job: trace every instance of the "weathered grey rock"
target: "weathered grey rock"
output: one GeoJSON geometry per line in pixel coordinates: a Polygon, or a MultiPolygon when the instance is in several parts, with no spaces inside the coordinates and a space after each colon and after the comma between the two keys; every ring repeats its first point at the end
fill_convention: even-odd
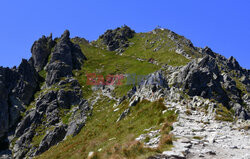
{"type": "Polygon", "coordinates": [[[120,121],[128,115],[130,111],[130,108],[129,108],[125,110],[120,116],[117,121],[118,123],[120,121]]]}
{"type": "Polygon", "coordinates": [[[59,105],[58,107],[57,101],[52,101],[48,106],[46,112],[46,117],[47,121],[46,125],[50,126],[55,125],[60,122],[60,114],[59,105]]]}
{"type": "Polygon", "coordinates": [[[204,154],[212,155],[216,155],[216,152],[212,150],[208,149],[203,149],[202,152],[204,154]]]}
{"type": "Polygon", "coordinates": [[[31,111],[18,125],[16,129],[15,136],[15,137],[19,137],[26,131],[28,130],[26,129],[30,129],[31,124],[37,122],[38,122],[42,119],[40,119],[41,117],[39,113],[38,113],[35,110],[31,111]]]}
{"type": "Polygon", "coordinates": [[[79,103],[80,101],[80,95],[82,94],[78,94],[76,93],[80,93],[73,90],[66,91],[64,90],[59,90],[58,93],[57,97],[58,103],[60,106],[61,107],[65,109],[69,109],[71,105],[75,105],[79,103]]]}
{"type": "Polygon", "coordinates": [[[250,115],[250,96],[249,98],[248,94],[245,94],[242,98],[244,103],[246,104],[246,107],[247,111],[249,117],[250,115]]]}
{"type": "Polygon", "coordinates": [[[77,135],[85,124],[86,123],[87,115],[88,111],[90,111],[90,108],[88,102],[86,100],[82,100],[80,103],[78,108],[74,109],[70,118],[70,123],[68,125],[67,132],[65,136],[66,136],[66,137],[70,135],[74,136],[77,135]]]}
{"type": "Polygon", "coordinates": [[[211,57],[216,58],[216,54],[211,50],[212,49],[206,46],[203,50],[202,48],[202,52],[203,54],[213,56],[211,57]]]}
{"type": "Polygon", "coordinates": [[[139,104],[140,98],[141,97],[135,96],[132,98],[130,99],[132,99],[130,103],[129,102],[129,106],[135,106],[138,102],[139,104]]]}
{"type": "Polygon", "coordinates": [[[223,89],[220,82],[221,78],[219,69],[216,63],[215,59],[209,56],[205,56],[203,59],[199,60],[200,61],[195,60],[191,62],[186,66],[182,68],[178,76],[177,82],[179,86],[183,86],[183,88],[187,91],[190,96],[201,96],[205,98],[213,98],[218,101],[226,105],[228,104],[229,100],[229,99],[226,93],[223,89]]]}
{"type": "Polygon", "coordinates": [[[38,72],[42,70],[47,63],[49,55],[50,55],[52,47],[53,48],[55,44],[55,43],[52,38],[52,33],[49,37],[41,36],[43,37],[36,41],[35,41],[31,48],[32,58],[34,65],[34,66],[38,72]]]}
{"type": "Polygon", "coordinates": [[[38,155],[44,152],[50,148],[51,146],[55,145],[64,139],[64,138],[66,134],[66,130],[67,126],[66,125],[62,125],[57,127],[52,131],[47,133],[40,144],[38,149],[35,154],[36,155],[38,155]]]}
{"type": "Polygon", "coordinates": [[[14,153],[13,157],[16,159],[21,159],[25,157],[25,156],[28,152],[31,147],[30,143],[35,134],[34,129],[33,127],[31,128],[23,134],[20,137],[16,142],[13,148],[13,155],[14,153]]]}
{"type": "Polygon", "coordinates": [[[134,86],[131,90],[127,92],[128,99],[129,98],[130,98],[134,95],[137,90],[138,89],[134,86]]]}
{"type": "Polygon", "coordinates": [[[249,119],[250,117],[244,107],[238,103],[235,103],[233,107],[233,109],[235,113],[236,117],[237,115],[239,119],[249,119]]]}
{"type": "Polygon", "coordinates": [[[151,156],[146,159],[187,159],[184,157],[176,155],[171,155],[173,154],[169,155],[164,155],[160,154],[160,155],[151,156]]]}
{"type": "Polygon", "coordinates": [[[241,68],[237,60],[232,56],[227,60],[227,64],[229,68],[236,70],[240,70],[241,68]]]}
{"type": "Polygon", "coordinates": [[[65,64],[65,63],[58,61],[59,62],[49,64],[46,69],[48,73],[48,77],[47,75],[46,82],[48,86],[50,86],[58,82],[59,82],[62,77],[71,77],[72,75],[72,70],[71,66],[65,64]]]}
{"type": "MultiPolygon", "coordinates": [[[[143,145],[150,148],[157,148],[159,145],[161,135],[160,134],[160,130],[153,130],[147,133],[143,134],[142,134],[134,140],[136,140],[139,141],[145,144],[143,145]],[[150,140],[146,142],[145,140],[147,136],[148,138],[149,136],[150,140]]],[[[151,129],[146,129],[143,131],[147,131],[151,129]]]]}
{"type": "Polygon", "coordinates": [[[183,153],[175,151],[164,151],[163,154],[164,155],[168,158],[179,159],[185,159],[186,158],[183,154],[183,153]]]}
{"type": "Polygon", "coordinates": [[[28,105],[33,97],[34,94],[37,89],[38,85],[38,74],[35,70],[34,68],[27,60],[23,59],[22,62],[18,68],[18,72],[20,80],[18,81],[17,85],[12,91],[13,96],[17,97],[21,101],[26,105],[28,105]]]}
{"type": "Polygon", "coordinates": [[[25,105],[29,104],[33,97],[33,95],[37,88],[38,84],[38,75],[33,67],[28,61],[23,59],[18,69],[14,68],[13,69],[5,68],[0,67],[0,106],[1,104],[0,111],[0,144],[5,148],[8,143],[6,138],[8,133],[14,129],[21,117],[21,112],[25,112],[25,105]]]}
{"type": "Polygon", "coordinates": [[[122,49],[125,48],[129,46],[128,39],[133,37],[135,33],[134,31],[129,28],[129,27],[125,25],[124,27],[118,28],[114,30],[107,30],[104,34],[100,36],[100,40],[101,38],[104,45],[107,45],[107,49],[111,51],[115,51],[116,50],[121,52],[125,51],[122,49]]]}
{"type": "Polygon", "coordinates": [[[49,108],[49,109],[53,109],[52,108],[48,106],[53,103],[54,104],[53,100],[54,102],[57,98],[57,93],[59,92],[55,91],[50,91],[45,94],[41,96],[40,97],[37,101],[36,104],[36,110],[41,113],[45,112],[45,110],[49,108]]]}
{"type": "Polygon", "coordinates": [[[147,76],[143,79],[141,80],[139,85],[142,87],[145,86],[143,87],[147,86],[151,86],[152,87],[152,91],[155,92],[158,86],[159,87],[164,87],[164,88],[168,87],[167,82],[164,78],[162,74],[164,72],[160,71],[158,71],[156,72],[151,74],[147,76]]]}
{"type": "Polygon", "coordinates": [[[139,102],[144,99],[152,101],[154,101],[158,99],[163,98],[166,93],[165,91],[169,89],[167,81],[163,76],[163,71],[159,70],[161,71],[157,71],[147,76],[144,76],[139,82],[138,80],[139,85],[138,86],[133,88],[129,91],[128,96],[130,99],[130,104],[128,105],[132,106],[136,105],[139,102]]]}
{"type": "Polygon", "coordinates": [[[88,60],[87,59],[83,54],[80,49],[79,45],[73,44],[70,40],[69,36],[70,34],[68,30],[66,30],[62,35],[59,41],[55,46],[53,53],[52,51],[51,59],[46,67],[46,72],[47,70],[48,74],[46,78],[46,83],[49,87],[50,86],[58,82],[59,82],[62,77],[71,77],[72,75],[72,70],[75,69],[80,69],[82,64],[83,64],[84,60],[88,60]]]}
{"type": "Polygon", "coordinates": [[[55,88],[49,91],[43,93],[36,99],[35,108],[30,111],[29,112],[20,123],[17,128],[15,135],[21,142],[15,144],[16,148],[13,155],[20,156],[26,156],[32,157],[42,153],[47,150],[52,146],[63,140],[63,139],[69,135],[73,136],[77,135],[85,124],[87,117],[89,114],[90,108],[87,101],[83,99],[81,92],[79,88],[79,83],[74,78],[68,78],[63,80],[59,86],[54,86],[55,88]],[[34,130],[39,127],[44,127],[44,129],[48,131],[44,138],[40,143],[39,147],[34,147],[31,142],[35,134],[36,135],[42,135],[34,130]],[[27,151],[22,150],[22,144],[31,145],[27,151]],[[51,127],[56,127],[53,131],[49,131],[51,127]],[[26,134],[28,132],[29,139],[27,139],[27,136],[21,134],[26,134]],[[70,119],[62,119],[68,115],[70,119]]]}
{"type": "Polygon", "coordinates": [[[0,127],[0,145],[5,145],[5,142],[2,142],[6,136],[6,134],[8,131],[9,127],[8,123],[9,119],[9,113],[8,104],[6,99],[8,98],[8,93],[6,88],[5,87],[5,86],[1,80],[0,83],[0,124],[1,122],[0,127]]]}

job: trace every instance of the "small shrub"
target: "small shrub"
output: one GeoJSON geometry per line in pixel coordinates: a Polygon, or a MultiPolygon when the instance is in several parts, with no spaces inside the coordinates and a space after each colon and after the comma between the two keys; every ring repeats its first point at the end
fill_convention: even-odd
{"type": "Polygon", "coordinates": [[[161,131],[163,134],[168,134],[172,129],[172,122],[167,122],[169,121],[165,122],[162,126],[161,131]]]}
{"type": "Polygon", "coordinates": [[[46,78],[46,71],[45,70],[41,70],[39,73],[40,74],[38,75],[44,79],[46,78]]]}
{"type": "Polygon", "coordinates": [[[165,119],[162,117],[158,120],[158,124],[157,122],[158,125],[164,122],[165,119]]]}
{"type": "Polygon", "coordinates": [[[247,131],[250,130],[250,125],[246,125],[248,126],[244,126],[243,129],[247,131]]]}
{"type": "Polygon", "coordinates": [[[165,105],[163,103],[164,99],[162,98],[160,99],[156,102],[157,109],[158,108],[160,110],[166,110],[167,109],[165,105]]]}
{"type": "Polygon", "coordinates": [[[200,136],[194,136],[193,138],[198,140],[202,140],[204,138],[200,136]]]}
{"type": "Polygon", "coordinates": [[[162,149],[167,145],[172,145],[173,143],[173,135],[171,134],[163,134],[160,140],[159,147],[157,148],[162,149]]]}
{"type": "Polygon", "coordinates": [[[146,143],[148,143],[150,141],[150,137],[147,136],[144,141],[146,143]]]}
{"type": "Polygon", "coordinates": [[[218,103],[218,109],[216,110],[216,114],[215,118],[216,120],[225,121],[233,122],[234,120],[234,116],[232,112],[230,111],[220,103],[219,105],[218,103]]]}
{"type": "Polygon", "coordinates": [[[239,130],[243,130],[242,129],[246,131],[250,130],[250,125],[247,125],[240,127],[239,130]]]}
{"type": "Polygon", "coordinates": [[[191,107],[191,110],[195,111],[196,109],[196,107],[191,107]]]}
{"type": "Polygon", "coordinates": [[[191,111],[190,110],[186,110],[185,113],[187,115],[192,115],[191,111]]]}
{"type": "Polygon", "coordinates": [[[138,141],[134,141],[127,143],[122,149],[122,153],[123,153],[125,157],[131,158],[132,157],[136,157],[138,153],[139,154],[143,154],[145,150],[144,149],[143,144],[138,141]]]}

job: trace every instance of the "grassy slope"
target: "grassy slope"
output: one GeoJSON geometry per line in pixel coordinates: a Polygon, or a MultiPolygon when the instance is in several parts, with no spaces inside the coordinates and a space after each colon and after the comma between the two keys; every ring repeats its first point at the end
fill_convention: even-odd
{"type": "MultiPolygon", "coordinates": [[[[128,103],[126,102],[119,106],[119,111],[115,112],[113,107],[114,101],[111,101],[103,97],[93,108],[93,114],[88,120],[86,125],[78,135],[73,138],[69,138],[65,141],[54,147],[37,158],[86,158],[86,157],[90,151],[97,152],[101,147],[102,151],[95,154],[101,158],[125,158],[123,157],[130,158],[144,158],[150,154],[154,154],[168,148],[171,143],[171,136],[168,134],[170,130],[171,124],[175,119],[173,112],[161,113],[165,109],[161,101],[153,102],[144,101],[133,108],[128,117],[117,123],[116,121],[121,113],[128,107],[128,103]],[[135,143],[134,138],[145,132],[142,130],[155,126],[155,129],[159,129],[164,122],[162,130],[162,137],[161,145],[157,150],[144,149],[140,143],[135,143]],[[113,140],[108,140],[112,138],[116,138],[113,140]]],[[[190,61],[186,59],[186,58],[170,50],[173,44],[166,36],[164,32],[161,35],[163,41],[158,41],[151,46],[144,46],[146,39],[154,41],[159,38],[159,37],[154,34],[148,33],[140,33],[130,40],[134,44],[127,49],[122,56],[117,55],[113,52],[107,51],[90,45],[85,42],[72,40],[74,42],[79,44],[83,52],[88,59],[84,64],[83,68],[79,71],[74,71],[74,75],[82,86],[83,94],[85,98],[90,99],[96,93],[91,90],[91,86],[86,85],[86,73],[96,73],[100,75],[117,74],[135,73],[139,75],[146,75],[160,69],[162,64],[167,64],[175,66],[183,65],[190,61]],[[160,65],[155,65],[147,62],[147,60],[143,62],[136,60],[137,57],[145,59],[154,58],[160,65]],[[151,51],[159,45],[164,45],[159,51],[155,52],[151,51]]],[[[127,91],[131,89],[133,85],[123,85],[116,88],[115,93],[116,96],[120,96],[125,95],[127,91]]]]}
{"type": "MultiPolygon", "coordinates": [[[[86,125],[78,135],[74,138],[70,137],[65,141],[54,147],[37,158],[87,158],[88,153],[92,151],[95,152],[95,158],[145,158],[148,156],[169,148],[172,143],[168,140],[172,140],[168,133],[170,132],[171,124],[175,119],[173,112],[167,112],[164,116],[161,112],[166,108],[162,107],[161,101],[151,103],[147,101],[144,101],[133,108],[128,117],[117,123],[116,121],[121,113],[128,107],[128,103],[126,101],[122,104],[118,106],[119,111],[115,112],[113,106],[114,102],[104,97],[103,96],[94,107],[92,116],[88,120],[86,125]],[[155,130],[162,128],[162,133],[161,146],[157,149],[147,149],[142,147],[142,144],[136,142],[133,140],[145,131],[143,130],[155,126],[155,130]],[[98,152],[101,148],[102,150],[98,152]]],[[[186,65],[190,60],[174,52],[175,43],[167,37],[168,31],[157,30],[157,34],[149,33],[137,33],[130,41],[132,45],[126,49],[122,56],[118,55],[113,52],[107,51],[90,45],[84,41],[72,41],[80,45],[83,52],[88,59],[84,64],[83,68],[79,71],[74,71],[74,75],[82,86],[84,98],[90,99],[96,93],[91,90],[91,86],[86,85],[86,73],[96,73],[100,75],[117,74],[135,73],[138,75],[146,75],[160,69],[162,64],[168,64],[174,66],[186,65]],[[151,57],[159,63],[158,66],[147,62],[151,57]],[[140,58],[145,60],[144,63],[135,59],[140,58]],[[155,52],[154,49],[159,47],[159,50],[155,52]]],[[[114,92],[114,95],[119,97],[125,95],[132,87],[132,85],[117,86],[114,92]]],[[[189,48],[185,48],[186,53],[190,51],[189,48]]]]}
{"type": "MultiPolygon", "coordinates": [[[[85,63],[81,71],[76,71],[74,72],[81,85],[84,86],[83,91],[86,98],[91,97],[91,91],[90,86],[86,86],[86,73],[94,73],[105,76],[109,74],[129,74],[146,75],[160,69],[162,65],[167,64],[174,66],[179,66],[187,64],[190,60],[187,59],[183,56],[176,53],[171,49],[175,48],[175,43],[167,37],[168,31],[157,30],[157,34],[149,33],[138,33],[131,39],[129,39],[131,43],[133,43],[130,47],[126,49],[122,56],[118,55],[114,52],[107,51],[104,49],[99,49],[101,48],[106,48],[100,44],[100,39],[92,45],[99,45],[99,48],[89,45],[88,43],[81,41],[77,41],[73,39],[72,41],[79,44],[83,52],[88,59],[85,63]],[[160,65],[155,65],[148,62],[149,58],[152,58],[157,61],[160,65]],[[154,53],[153,49],[161,45],[161,49],[155,52],[154,53]],[[137,58],[145,59],[145,61],[138,61],[137,58]],[[155,42],[154,44],[150,44],[150,42],[155,42]],[[148,40],[147,44],[144,43],[148,40]]],[[[131,89],[133,85],[123,85],[118,87],[115,91],[115,95],[119,97],[125,95],[127,91],[131,89]]],[[[126,82],[126,79],[123,80],[126,82]]]]}
{"type": "Polygon", "coordinates": [[[190,61],[183,56],[178,54],[172,49],[175,47],[175,43],[168,38],[167,35],[167,31],[163,31],[159,30],[158,29],[157,34],[149,33],[140,33],[136,34],[132,39],[129,40],[135,45],[131,45],[124,53],[124,55],[126,55],[143,59],[148,60],[151,58],[157,61],[160,65],[163,64],[168,64],[174,66],[178,66],[187,64],[190,61]],[[159,47],[160,48],[158,51],[154,51],[154,49],[159,47]]]}
{"type": "MultiPolygon", "coordinates": [[[[86,125],[78,135],[74,138],[70,137],[66,141],[61,143],[57,146],[52,147],[51,149],[43,154],[36,158],[41,159],[48,158],[52,159],[57,158],[70,158],[74,159],[83,158],[87,158],[89,152],[96,152],[96,158],[115,158],[118,156],[122,158],[144,158],[148,156],[167,149],[172,145],[166,144],[162,147],[158,149],[151,149],[143,148],[141,144],[134,142],[134,139],[145,132],[144,130],[150,128],[154,126],[154,129],[159,129],[164,126],[160,125],[165,122],[169,123],[173,122],[176,118],[173,111],[168,112],[163,114],[162,112],[165,108],[161,100],[155,102],[143,101],[136,106],[132,108],[130,114],[125,118],[119,122],[116,121],[120,115],[128,106],[126,101],[118,107],[120,108],[119,111],[114,112],[113,103],[115,102],[103,97],[97,103],[94,107],[93,114],[88,120],[86,125]],[[99,148],[102,151],[98,152],[99,148]]],[[[164,128],[166,136],[171,129],[171,124],[167,124],[168,126],[164,128]]]]}
{"type": "MultiPolygon", "coordinates": [[[[89,98],[91,95],[91,91],[92,93],[91,87],[86,85],[87,78],[86,75],[88,73],[95,73],[99,75],[103,75],[105,77],[110,74],[113,75],[120,74],[135,73],[139,75],[146,75],[160,69],[160,66],[155,65],[147,62],[141,62],[129,56],[123,56],[117,55],[113,52],[108,51],[97,48],[88,44],[82,43],[80,43],[81,48],[83,52],[88,59],[85,63],[82,69],[82,70],[73,72],[78,80],[83,87],[83,93],[85,98],[89,98]]],[[[124,85],[119,87],[121,88],[116,91],[120,94],[123,94],[133,87],[130,85],[124,85]]]]}

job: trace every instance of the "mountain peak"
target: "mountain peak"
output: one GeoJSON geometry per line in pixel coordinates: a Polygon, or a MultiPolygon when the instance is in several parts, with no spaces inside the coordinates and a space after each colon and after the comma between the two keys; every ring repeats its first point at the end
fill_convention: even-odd
{"type": "Polygon", "coordinates": [[[125,25],[117,28],[113,30],[108,30],[102,35],[99,38],[105,46],[106,45],[107,45],[107,49],[111,51],[115,51],[116,50],[121,53],[122,51],[123,53],[123,49],[129,46],[128,41],[128,39],[132,38],[136,32],[129,27],[125,25]]]}
{"type": "Polygon", "coordinates": [[[63,34],[61,36],[61,40],[69,40],[70,38],[70,34],[69,30],[65,30],[63,34]]]}

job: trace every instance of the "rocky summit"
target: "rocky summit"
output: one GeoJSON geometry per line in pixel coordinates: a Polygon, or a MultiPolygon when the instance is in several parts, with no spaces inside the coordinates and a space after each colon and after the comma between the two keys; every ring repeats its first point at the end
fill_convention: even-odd
{"type": "Polygon", "coordinates": [[[112,30],[108,30],[96,40],[91,42],[79,37],[71,38],[68,29],[59,37],[53,38],[51,33],[48,37],[43,36],[32,44],[31,52],[32,54],[29,60],[23,59],[18,67],[8,68],[0,67],[0,159],[9,159],[38,158],[36,159],[73,158],[100,159],[111,158],[184,159],[212,158],[223,159],[250,159],[250,70],[241,67],[233,56],[228,59],[221,55],[212,51],[209,47],[201,48],[194,46],[191,41],[167,29],[157,28],[152,31],[144,33],[137,33],[126,25],[112,30]]]}

